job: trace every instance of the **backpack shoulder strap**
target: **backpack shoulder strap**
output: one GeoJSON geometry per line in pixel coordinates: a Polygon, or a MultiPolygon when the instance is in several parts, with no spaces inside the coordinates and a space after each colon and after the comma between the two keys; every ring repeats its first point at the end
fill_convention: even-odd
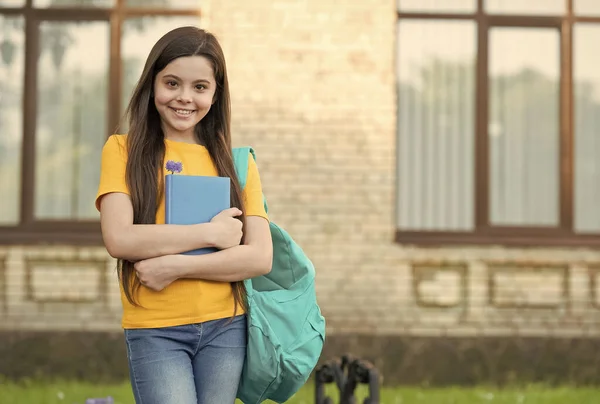
{"type": "Polygon", "coordinates": [[[251,152],[256,161],[254,150],[250,147],[236,147],[238,148],[233,148],[232,153],[235,168],[241,188],[244,189],[246,183],[248,171],[248,161],[249,155],[251,152]]]}
{"type": "MultiPolygon", "coordinates": [[[[232,154],[235,168],[239,183],[242,190],[243,190],[245,186],[247,181],[248,169],[249,155],[251,154],[256,162],[256,155],[254,149],[251,147],[245,146],[247,147],[238,147],[232,149],[232,154]]],[[[263,202],[265,210],[268,214],[268,208],[266,200],[263,194],[263,202]]]]}

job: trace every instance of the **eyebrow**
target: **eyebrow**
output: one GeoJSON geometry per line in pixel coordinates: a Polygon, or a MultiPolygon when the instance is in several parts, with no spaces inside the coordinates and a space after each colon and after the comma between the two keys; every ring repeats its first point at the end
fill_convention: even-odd
{"type": "MultiPolygon", "coordinates": [[[[182,79],[177,76],[173,74],[168,74],[164,76],[163,75],[163,79],[167,78],[171,78],[176,80],[179,81],[183,81],[182,79]]],[[[195,80],[194,83],[203,83],[210,84],[210,81],[205,79],[197,79],[199,80],[195,80]]]]}

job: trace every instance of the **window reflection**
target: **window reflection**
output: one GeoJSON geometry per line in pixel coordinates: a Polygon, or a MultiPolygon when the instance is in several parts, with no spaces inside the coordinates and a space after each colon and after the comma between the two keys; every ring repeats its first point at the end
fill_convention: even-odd
{"type": "Polygon", "coordinates": [[[566,11],[566,0],[484,0],[484,6],[486,11],[490,13],[507,14],[528,14],[549,15],[564,14],[566,11]]]}
{"type": "Polygon", "coordinates": [[[0,24],[3,28],[0,32],[0,166],[0,194],[2,198],[0,205],[0,225],[13,225],[19,223],[20,213],[21,175],[21,156],[23,128],[23,113],[22,109],[23,101],[24,47],[24,20],[19,17],[13,18],[0,16],[0,24]]]}
{"type": "Polygon", "coordinates": [[[473,205],[474,195],[473,180],[474,160],[473,156],[474,138],[473,124],[474,116],[476,28],[472,21],[432,21],[404,20],[399,23],[398,58],[398,165],[398,227],[404,230],[424,229],[431,230],[473,230],[473,205]]]}
{"type": "Polygon", "coordinates": [[[508,225],[557,225],[559,220],[559,74],[559,31],[554,29],[520,28],[493,28],[490,33],[489,86],[489,126],[488,130],[490,161],[490,218],[493,224],[508,225]]]}
{"type": "Polygon", "coordinates": [[[596,0],[574,0],[574,10],[575,14],[584,15],[591,15],[596,16],[600,15],[600,1],[596,0]]]}
{"type": "Polygon", "coordinates": [[[574,147],[575,161],[575,229],[579,232],[600,232],[600,211],[597,204],[600,199],[600,137],[600,77],[598,49],[597,41],[600,36],[600,24],[577,24],[574,29],[574,48],[573,52],[574,60],[574,86],[573,90],[575,121],[575,143],[574,147]]]}
{"type": "Polygon", "coordinates": [[[61,1],[53,0],[34,0],[33,3],[34,7],[42,8],[55,7],[105,7],[103,8],[111,7],[115,5],[116,0],[59,0],[61,1]]]}
{"type": "MultiPolygon", "coordinates": [[[[3,7],[21,7],[25,5],[25,0],[0,0],[0,8],[3,7]]],[[[1,18],[0,21],[2,21],[1,18]]]]}
{"type": "Polygon", "coordinates": [[[98,218],[93,203],[99,178],[100,152],[106,138],[107,101],[109,46],[109,28],[107,22],[41,22],[40,27],[40,41],[41,51],[38,68],[35,194],[35,217],[43,219],[83,219],[98,218]]]}

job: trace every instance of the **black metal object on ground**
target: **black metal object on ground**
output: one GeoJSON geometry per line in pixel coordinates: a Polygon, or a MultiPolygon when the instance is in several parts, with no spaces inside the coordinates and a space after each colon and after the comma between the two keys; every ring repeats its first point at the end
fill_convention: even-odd
{"type": "Polygon", "coordinates": [[[325,395],[325,388],[326,384],[335,383],[336,386],[340,393],[340,400],[339,404],[358,404],[357,399],[354,395],[356,388],[359,384],[367,384],[369,388],[369,395],[364,399],[362,404],[379,404],[379,372],[370,362],[355,358],[350,355],[345,355],[340,358],[335,358],[325,363],[318,368],[315,373],[315,404],[333,404],[333,399],[325,395]]]}

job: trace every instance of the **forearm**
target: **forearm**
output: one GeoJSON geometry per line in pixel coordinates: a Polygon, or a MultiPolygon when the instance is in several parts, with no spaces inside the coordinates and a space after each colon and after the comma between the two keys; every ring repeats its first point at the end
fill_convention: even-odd
{"type": "Polygon", "coordinates": [[[272,260],[272,254],[270,250],[264,250],[256,246],[244,245],[241,245],[230,248],[209,254],[199,255],[183,255],[176,257],[175,269],[177,273],[177,278],[191,278],[224,282],[231,282],[243,280],[266,274],[271,270],[272,260]]]}
{"type": "Polygon", "coordinates": [[[109,240],[104,239],[109,252],[113,257],[133,261],[138,261],[151,258],[173,254],[178,254],[199,248],[212,247],[210,239],[210,223],[191,225],[158,225],[154,224],[132,225],[109,240]]]}

